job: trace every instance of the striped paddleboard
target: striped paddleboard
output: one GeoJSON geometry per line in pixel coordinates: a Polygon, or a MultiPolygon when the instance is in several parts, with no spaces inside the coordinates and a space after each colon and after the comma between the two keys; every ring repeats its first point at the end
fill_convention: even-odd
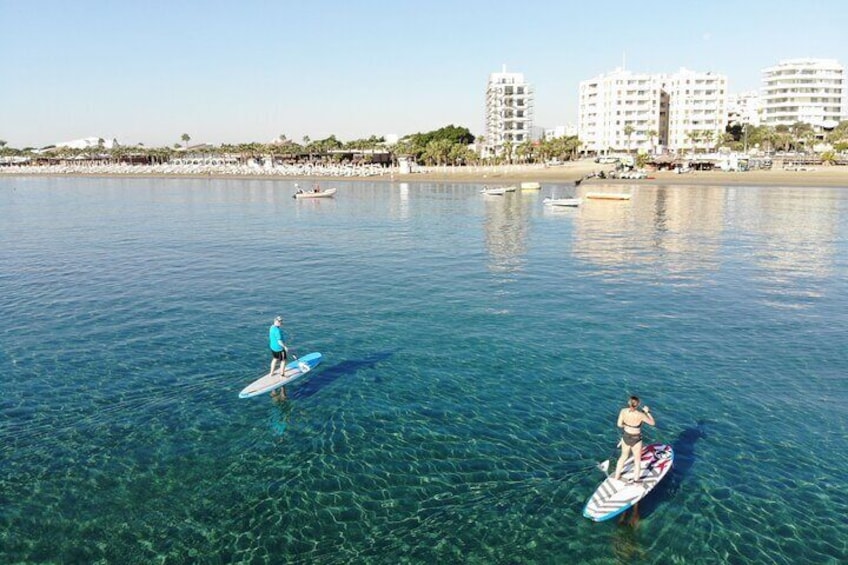
{"type": "Polygon", "coordinates": [[[648,494],[666,475],[672,467],[674,457],[673,448],[669,445],[657,443],[644,446],[642,452],[640,471],[641,479],[639,483],[627,483],[629,479],[633,477],[634,472],[632,455],[625,463],[621,480],[617,480],[610,476],[601,484],[590,498],[583,511],[584,516],[598,522],[608,520],[621,514],[633,506],[648,494]]]}

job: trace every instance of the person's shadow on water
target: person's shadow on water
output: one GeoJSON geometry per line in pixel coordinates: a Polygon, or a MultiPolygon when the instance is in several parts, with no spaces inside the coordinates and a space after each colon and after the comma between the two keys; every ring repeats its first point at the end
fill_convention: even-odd
{"type": "Polygon", "coordinates": [[[352,375],[363,369],[373,368],[377,364],[390,358],[396,352],[392,350],[376,352],[362,358],[345,360],[326,368],[319,367],[314,369],[315,373],[302,384],[291,389],[288,395],[290,399],[308,398],[318,393],[323,389],[343,377],[352,375]]]}
{"type": "Polygon", "coordinates": [[[641,501],[634,506],[632,510],[624,513],[619,520],[619,524],[628,524],[635,527],[640,519],[647,517],[662,504],[671,500],[681,488],[697,457],[695,445],[700,439],[707,438],[707,421],[699,421],[695,427],[687,428],[682,431],[672,444],[674,455],[674,463],[668,476],[650,493],[641,501]]]}

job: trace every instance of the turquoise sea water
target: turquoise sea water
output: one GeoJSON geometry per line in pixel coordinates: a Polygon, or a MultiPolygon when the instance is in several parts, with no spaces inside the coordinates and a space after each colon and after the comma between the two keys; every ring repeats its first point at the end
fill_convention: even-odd
{"type": "Polygon", "coordinates": [[[843,563],[848,561],[848,497],[844,458],[848,450],[848,190],[811,188],[635,186],[630,202],[587,201],[579,210],[546,211],[540,199],[570,192],[566,186],[486,198],[471,184],[338,182],[335,200],[294,201],[291,181],[52,178],[0,178],[0,562],[45,563],[843,563]],[[603,477],[594,465],[615,454],[617,412],[630,393],[640,395],[659,421],[647,439],[672,443],[677,454],[674,470],[641,506],[638,526],[591,522],[582,517],[583,504],[603,477]],[[323,352],[325,362],[303,383],[289,388],[289,402],[237,398],[239,390],[268,369],[267,328],[282,313],[296,353],[323,352]]]}

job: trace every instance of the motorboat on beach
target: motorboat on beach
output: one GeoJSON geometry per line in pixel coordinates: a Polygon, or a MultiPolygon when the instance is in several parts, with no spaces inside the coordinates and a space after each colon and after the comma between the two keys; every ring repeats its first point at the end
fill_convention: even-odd
{"type": "Polygon", "coordinates": [[[545,198],[542,203],[547,206],[560,207],[579,207],[582,203],[582,198],[575,198],[545,198]]]}
{"type": "Polygon", "coordinates": [[[316,188],[311,191],[307,191],[299,190],[293,196],[293,198],[298,199],[323,198],[328,198],[333,197],[337,190],[336,188],[332,188],[324,190],[321,190],[316,188]]]}

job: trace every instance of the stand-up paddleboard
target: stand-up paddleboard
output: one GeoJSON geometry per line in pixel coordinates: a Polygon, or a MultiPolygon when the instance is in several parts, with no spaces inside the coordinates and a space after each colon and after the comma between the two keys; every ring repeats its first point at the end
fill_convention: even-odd
{"type": "Polygon", "coordinates": [[[322,361],[322,353],[314,352],[301,357],[294,361],[288,363],[285,368],[285,375],[281,376],[279,372],[272,374],[269,373],[250,384],[239,393],[239,398],[248,398],[272,391],[283,386],[285,386],[303,377],[309,371],[303,371],[301,365],[307,366],[310,371],[322,361]]]}
{"type": "Polygon", "coordinates": [[[648,494],[666,475],[672,466],[674,457],[673,448],[669,445],[657,443],[644,446],[642,450],[640,473],[640,482],[632,483],[628,482],[634,475],[634,460],[632,454],[625,462],[620,481],[610,476],[599,486],[587,503],[583,512],[584,516],[598,522],[608,520],[621,514],[633,506],[648,494]]]}

